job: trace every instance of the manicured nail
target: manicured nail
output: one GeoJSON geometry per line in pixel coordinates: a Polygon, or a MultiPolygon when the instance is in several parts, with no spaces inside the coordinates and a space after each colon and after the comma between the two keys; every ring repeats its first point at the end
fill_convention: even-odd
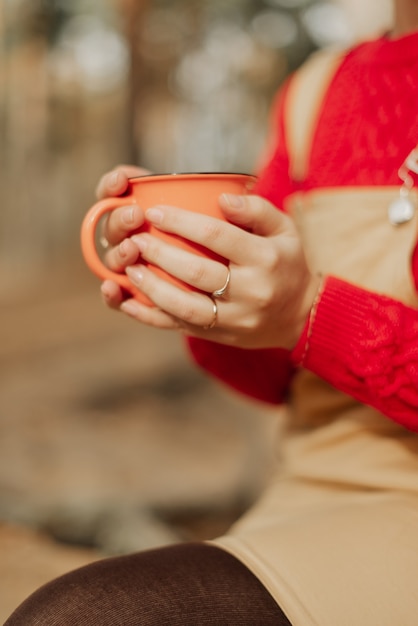
{"type": "Polygon", "coordinates": [[[142,282],[143,278],[143,274],[140,268],[136,266],[134,267],[127,267],[125,271],[128,276],[134,284],[140,285],[142,282]]]}
{"type": "Polygon", "coordinates": [[[119,245],[119,254],[121,258],[124,258],[128,256],[129,250],[129,243],[127,240],[123,240],[119,245]]]}
{"type": "Polygon", "coordinates": [[[111,296],[111,292],[106,282],[101,285],[101,292],[102,296],[106,302],[110,300],[111,296]]]}
{"type": "Polygon", "coordinates": [[[243,207],[243,200],[241,196],[230,194],[222,194],[221,199],[228,205],[232,208],[235,209],[239,209],[243,207]]]}
{"type": "Polygon", "coordinates": [[[129,226],[133,224],[135,219],[135,211],[136,207],[134,206],[128,206],[123,208],[122,215],[122,219],[124,223],[125,224],[129,226]]]}
{"type": "Polygon", "coordinates": [[[137,235],[135,235],[130,238],[137,247],[140,253],[142,254],[146,251],[147,245],[147,243],[143,236],[137,235]]]}
{"type": "Polygon", "coordinates": [[[120,177],[121,175],[119,171],[116,170],[110,175],[109,184],[112,188],[114,187],[118,187],[120,181],[120,177]]]}
{"type": "Polygon", "coordinates": [[[139,311],[140,307],[136,301],[131,299],[125,301],[121,303],[120,308],[121,311],[133,317],[136,317],[139,311]]]}
{"type": "Polygon", "coordinates": [[[147,220],[154,224],[159,224],[162,222],[164,214],[162,210],[157,207],[153,207],[149,209],[148,209],[145,214],[147,220]]]}

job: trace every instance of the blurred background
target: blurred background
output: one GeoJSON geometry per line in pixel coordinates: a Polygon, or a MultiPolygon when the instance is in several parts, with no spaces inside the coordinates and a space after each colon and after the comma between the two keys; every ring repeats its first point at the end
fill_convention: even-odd
{"type": "Polygon", "coordinates": [[[222,532],[254,500],[268,474],[277,424],[273,411],[237,399],[192,368],[177,337],[142,328],[103,308],[96,281],[82,263],[79,246],[80,222],[94,199],[94,188],[101,174],[120,163],[136,163],[155,171],[254,171],[267,133],[268,110],[274,93],[285,78],[314,50],[329,45],[344,46],[384,29],[390,21],[389,1],[326,0],[2,0],[0,7],[0,579],[0,619],[39,584],[63,571],[107,554],[118,554],[181,540],[210,537],[222,532]]]}

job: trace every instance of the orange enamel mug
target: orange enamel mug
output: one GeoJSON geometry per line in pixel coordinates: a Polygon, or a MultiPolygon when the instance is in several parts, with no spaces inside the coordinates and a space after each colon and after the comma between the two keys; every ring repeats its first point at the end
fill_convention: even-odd
{"type": "MultiPolygon", "coordinates": [[[[102,280],[109,279],[117,283],[140,302],[150,305],[149,299],[137,288],[133,286],[126,274],[113,272],[103,262],[98,251],[98,226],[102,217],[118,207],[137,204],[144,210],[157,205],[172,206],[215,217],[219,219],[224,219],[218,203],[219,196],[224,193],[239,195],[251,194],[257,178],[249,174],[227,173],[183,173],[181,174],[154,174],[130,178],[127,191],[123,196],[107,198],[97,202],[88,211],[81,226],[81,245],[83,257],[90,270],[102,280]]],[[[205,248],[184,240],[177,236],[162,232],[146,222],[138,231],[145,231],[170,243],[197,254],[222,261],[224,260],[205,248]]],[[[184,289],[194,289],[156,267],[145,264],[158,275],[184,289]]]]}

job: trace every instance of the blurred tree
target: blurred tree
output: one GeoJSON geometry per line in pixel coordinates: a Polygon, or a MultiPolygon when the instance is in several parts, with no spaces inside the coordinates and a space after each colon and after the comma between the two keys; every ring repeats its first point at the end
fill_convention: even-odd
{"type": "Polygon", "coordinates": [[[135,126],[135,120],[137,103],[141,98],[142,90],[146,88],[146,78],[144,69],[144,65],[138,52],[138,35],[139,29],[149,5],[149,0],[112,0],[122,15],[122,25],[128,45],[130,58],[128,108],[127,112],[128,118],[127,128],[128,132],[127,143],[128,147],[127,152],[128,161],[136,164],[139,160],[140,149],[135,141],[132,130],[135,126]]]}
{"type": "Polygon", "coordinates": [[[314,48],[346,38],[339,0],[288,0],[0,0],[0,140],[0,188],[2,212],[0,216],[0,262],[0,266],[26,269],[47,266],[51,258],[78,251],[79,220],[92,197],[94,183],[100,173],[121,160],[140,163],[154,170],[250,170],[263,143],[271,96],[285,78],[314,48]],[[71,194],[62,193],[62,189],[73,189],[71,194]],[[18,184],[24,176],[25,186],[18,184]]]}
{"type": "Polygon", "coordinates": [[[130,114],[132,133],[130,160],[143,163],[153,169],[189,169],[193,166],[205,169],[238,167],[248,169],[253,161],[247,146],[254,145],[253,155],[262,141],[261,119],[265,118],[267,107],[273,93],[289,71],[293,71],[317,45],[308,32],[303,17],[308,8],[317,4],[316,0],[156,0],[113,0],[123,17],[124,30],[129,43],[131,63],[130,80],[130,114]],[[247,115],[247,129],[243,129],[239,120],[243,113],[247,115]],[[188,139],[187,129],[194,138],[193,143],[188,139]],[[249,104],[246,110],[243,103],[246,98],[249,104]],[[248,144],[244,151],[242,143],[248,144]]]}

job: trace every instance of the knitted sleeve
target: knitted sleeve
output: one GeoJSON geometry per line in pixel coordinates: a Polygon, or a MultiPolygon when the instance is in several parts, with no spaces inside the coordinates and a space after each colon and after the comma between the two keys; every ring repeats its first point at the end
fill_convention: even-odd
{"type": "MultiPolygon", "coordinates": [[[[418,433],[418,311],[388,297],[372,293],[332,276],[327,278],[315,314],[308,321],[297,345],[291,353],[281,350],[261,350],[247,351],[193,339],[188,342],[193,355],[200,365],[235,389],[250,396],[269,402],[282,402],[285,398],[290,381],[298,366],[308,369],[342,391],[378,410],[389,418],[418,433]]],[[[277,140],[275,151],[261,172],[257,192],[280,207],[283,199],[292,191],[288,174],[289,164],[286,152],[282,114],[286,87],[276,104],[275,112],[277,140]]],[[[414,279],[418,290],[418,252],[416,247],[411,262],[414,279]]],[[[364,181],[352,180],[350,184],[364,184],[364,181]]],[[[373,180],[367,184],[385,183],[373,180]]],[[[339,179],[336,184],[343,184],[339,179]]]]}
{"type": "Polygon", "coordinates": [[[289,351],[280,349],[268,349],[248,350],[215,343],[187,336],[187,345],[195,362],[209,374],[218,379],[232,389],[246,396],[259,401],[271,404],[279,404],[283,402],[286,396],[287,388],[295,369],[291,361],[289,351]]]}
{"type": "Polygon", "coordinates": [[[292,355],[295,365],[303,366],[344,392],[360,401],[373,407],[391,419],[418,433],[418,311],[388,297],[375,294],[331,276],[327,278],[308,332],[308,322],[292,355]]]}

